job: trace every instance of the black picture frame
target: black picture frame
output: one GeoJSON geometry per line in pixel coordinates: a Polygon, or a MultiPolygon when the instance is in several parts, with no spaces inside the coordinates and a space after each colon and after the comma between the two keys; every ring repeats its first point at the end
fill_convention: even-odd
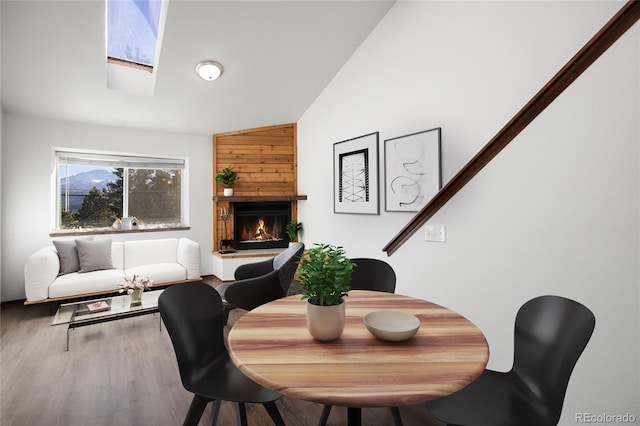
{"type": "Polygon", "coordinates": [[[366,214],[379,215],[379,132],[375,132],[339,142],[333,144],[334,166],[334,213],[366,214]]]}
{"type": "Polygon", "coordinates": [[[384,144],[385,166],[385,211],[395,211],[418,212],[441,188],[442,183],[441,172],[441,127],[435,128],[385,140],[384,144]]]}

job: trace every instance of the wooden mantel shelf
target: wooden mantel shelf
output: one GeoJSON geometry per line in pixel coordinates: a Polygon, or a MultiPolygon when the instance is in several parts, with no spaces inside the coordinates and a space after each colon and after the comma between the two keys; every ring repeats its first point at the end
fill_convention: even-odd
{"type": "Polygon", "coordinates": [[[265,196],[213,196],[212,199],[215,202],[258,202],[281,201],[292,201],[307,200],[307,195],[267,195],[265,196]]]}

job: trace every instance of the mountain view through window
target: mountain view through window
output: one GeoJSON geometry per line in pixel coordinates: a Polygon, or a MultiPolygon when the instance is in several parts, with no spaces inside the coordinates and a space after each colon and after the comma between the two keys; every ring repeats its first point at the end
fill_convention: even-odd
{"type": "Polygon", "coordinates": [[[119,161],[118,156],[80,153],[76,155],[86,158],[73,158],[71,153],[66,152],[57,159],[57,203],[59,211],[56,221],[57,229],[110,228],[117,225],[122,217],[136,217],[141,227],[154,228],[183,226],[182,212],[183,189],[182,174],[185,163],[184,159],[166,159],[125,156],[119,161]],[[108,163],[114,165],[100,165],[108,163]]]}

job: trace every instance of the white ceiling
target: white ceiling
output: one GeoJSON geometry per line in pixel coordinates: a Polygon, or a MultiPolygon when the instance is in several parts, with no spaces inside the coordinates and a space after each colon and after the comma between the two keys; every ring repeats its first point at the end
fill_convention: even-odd
{"type": "Polygon", "coordinates": [[[153,96],[136,95],[106,88],[104,24],[104,2],[99,0],[71,1],[15,1],[1,0],[2,110],[34,116],[115,126],[209,135],[216,133],[297,121],[391,7],[395,1],[202,1],[170,0],[153,96]],[[223,64],[224,73],[218,81],[206,82],[196,75],[194,69],[197,63],[208,58],[223,64]]]}

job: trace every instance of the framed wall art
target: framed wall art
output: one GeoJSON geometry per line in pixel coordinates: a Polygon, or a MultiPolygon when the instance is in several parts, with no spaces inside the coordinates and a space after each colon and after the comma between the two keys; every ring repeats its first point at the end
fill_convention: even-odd
{"type": "Polygon", "coordinates": [[[386,140],[384,142],[385,168],[385,211],[398,211],[417,212],[441,189],[441,127],[424,131],[386,140]]]}
{"type": "Polygon", "coordinates": [[[369,134],[333,144],[334,164],[334,213],[375,214],[379,214],[379,175],[378,156],[379,132],[369,134]]]}

